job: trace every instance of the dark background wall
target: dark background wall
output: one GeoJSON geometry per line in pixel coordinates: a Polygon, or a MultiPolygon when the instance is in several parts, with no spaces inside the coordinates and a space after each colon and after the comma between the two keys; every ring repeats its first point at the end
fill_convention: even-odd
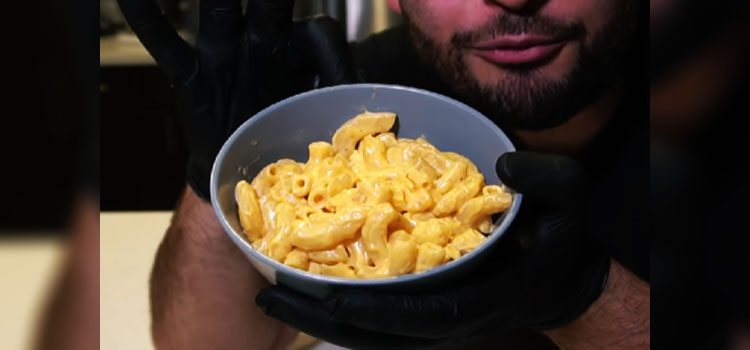
{"type": "Polygon", "coordinates": [[[184,188],[185,168],[187,154],[175,115],[172,95],[167,81],[157,66],[115,66],[101,68],[100,92],[101,104],[101,147],[102,151],[101,166],[101,210],[168,210],[173,208],[180,191],[184,188]]]}
{"type": "Polygon", "coordinates": [[[75,194],[86,188],[90,190],[98,188],[98,102],[96,89],[98,76],[97,54],[98,42],[96,15],[96,1],[65,2],[67,1],[18,1],[5,4],[0,18],[0,29],[4,34],[4,48],[0,58],[3,64],[0,94],[0,209],[0,234],[27,232],[54,232],[67,223],[69,213],[75,194]]]}

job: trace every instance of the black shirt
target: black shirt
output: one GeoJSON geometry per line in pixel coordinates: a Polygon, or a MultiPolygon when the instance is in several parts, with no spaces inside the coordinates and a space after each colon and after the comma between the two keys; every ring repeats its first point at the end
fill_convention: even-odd
{"type": "MultiPolygon", "coordinates": [[[[591,202],[590,229],[595,232],[595,236],[602,237],[601,244],[615,258],[642,278],[649,279],[649,246],[647,230],[648,205],[649,147],[648,130],[647,89],[637,90],[638,81],[626,81],[625,94],[615,115],[608,125],[578,158],[585,166],[593,182],[591,202]]],[[[420,62],[410,42],[407,28],[403,24],[372,36],[362,42],[352,44],[352,50],[361,76],[366,82],[394,84],[420,88],[442,94],[461,101],[462,97],[453,91],[428,66],[420,62]]]]}

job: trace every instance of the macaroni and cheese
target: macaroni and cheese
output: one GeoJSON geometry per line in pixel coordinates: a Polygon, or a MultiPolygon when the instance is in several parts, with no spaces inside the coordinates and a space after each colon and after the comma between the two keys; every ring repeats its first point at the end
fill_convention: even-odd
{"type": "Polygon", "coordinates": [[[485,185],[483,176],[471,161],[457,153],[440,151],[423,138],[413,139],[397,138],[390,131],[395,122],[396,114],[384,112],[365,112],[346,122],[333,135],[332,142],[314,142],[309,145],[309,158],[304,164],[285,158],[267,166],[249,183],[243,180],[237,183],[235,191],[241,225],[254,248],[273,259],[292,267],[314,273],[349,278],[380,278],[424,271],[459,258],[482,244],[492,227],[491,215],[504,211],[510,206],[512,196],[499,185],[485,185]]]}

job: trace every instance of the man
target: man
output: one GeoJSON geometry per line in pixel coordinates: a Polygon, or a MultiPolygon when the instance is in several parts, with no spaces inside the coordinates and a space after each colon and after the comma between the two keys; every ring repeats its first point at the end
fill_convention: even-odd
{"type": "Polygon", "coordinates": [[[645,233],[644,196],[647,172],[647,118],[628,97],[636,81],[627,67],[637,28],[637,6],[630,0],[556,0],[540,1],[502,0],[390,1],[391,8],[402,13],[408,26],[388,31],[353,46],[353,60],[341,29],[331,19],[317,18],[299,22],[291,22],[292,1],[249,1],[244,18],[239,0],[202,0],[198,45],[194,50],[178,38],[151,1],[121,0],[122,9],[140,39],[174,84],[191,154],[187,188],[155,260],[151,289],[154,340],[158,348],[284,349],[298,329],[337,344],[355,348],[482,348],[509,345],[544,348],[550,345],[535,338],[525,343],[507,335],[524,328],[542,332],[562,348],[649,348],[648,244],[645,233]],[[496,171],[505,184],[525,194],[525,203],[511,232],[486,264],[459,284],[419,294],[343,291],[331,294],[322,301],[312,300],[280,286],[270,287],[225,236],[207,201],[208,174],[217,150],[232,131],[249,116],[273,102],[312,87],[349,83],[359,80],[409,85],[433,90],[460,99],[481,111],[511,135],[520,149],[556,154],[516,152],[501,156],[496,171]]]}

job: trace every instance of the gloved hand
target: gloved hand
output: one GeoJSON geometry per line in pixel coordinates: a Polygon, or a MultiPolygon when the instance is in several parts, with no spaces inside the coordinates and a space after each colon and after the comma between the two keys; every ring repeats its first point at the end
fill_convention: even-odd
{"type": "Polygon", "coordinates": [[[479,338],[489,332],[521,328],[552,329],[570,322],[582,313],[597,299],[606,283],[609,269],[609,258],[593,245],[585,232],[584,218],[587,181],[583,168],[577,162],[563,157],[524,152],[505,153],[498,159],[496,170],[502,181],[508,186],[524,194],[524,201],[511,230],[485,264],[448,289],[419,294],[370,292],[359,290],[344,290],[332,293],[319,302],[279,285],[267,288],[257,295],[256,302],[266,313],[302,331],[336,344],[357,349],[384,348],[402,348],[409,349],[447,343],[461,343],[479,338]],[[516,238],[521,238],[526,243],[513,245],[516,238]]]}
{"type": "Polygon", "coordinates": [[[175,91],[177,104],[190,154],[188,169],[188,182],[199,196],[208,200],[210,172],[215,158],[223,143],[240,124],[262,109],[286,97],[317,87],[355,82],[355,69],[344,33],[336,21],[328,17],[320,17],[298,22],[292,22],[293,0],[248,0],[246,15],[242,15],[241,0],[201,0],[200,5],[200,27],[195,48],[191,47],[179,37],[163,16],[154,0],[119,0],[121,8],[130,26],[171,82],[175,91]]]}

